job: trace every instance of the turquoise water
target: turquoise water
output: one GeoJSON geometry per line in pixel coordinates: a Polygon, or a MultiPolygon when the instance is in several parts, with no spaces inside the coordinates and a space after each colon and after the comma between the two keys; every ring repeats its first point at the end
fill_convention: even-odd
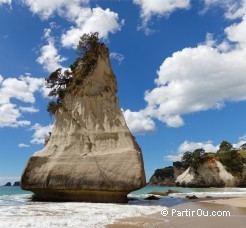
{"type": "Polygon", "coordinates": [[[1,188],[0,186],[0,207],[3,206],[7,206],[16,205],[25,204],[29,202],[29,198],[31,197],[32,193],[27,191],[22,190],[20,187],[6,187],[2,186],[1,188]]]}
{"type": "Polygon", "coordinates": [[[169,195],[175,197],[184,198],[185,196],[194,194],[198,196],[199,197],[203,198],[207,196],[221,197],[246,196],[246,188],[192,188],[172,187],[171,187],[151,186],[147,186],[139,190],[135,191],[130,194],[130,196],[139,196],[146,197],[146,193],[147,194],[154,191],[163,192],[168,190],[172,190],[180,192],[169,195]]]}
{"type": "Polygon", "coordinates": [[[0,196],[5,195],[10,195],[25,194],[30,194],[30,192],[22,190],[21,188],[17,186],[13,187],[9,187],[1,186],[0,189],[0,196]]]}
{"type": "Polygon", "coordinates": [[[35,227],[33,228],[54,228],[67,227],[74,228],[89,227],[104,228],[106,224],[111,224],[117,220],[129,217],[148,216],[154,213],[161,213],[162,210],[183,202],[180,198],[184,198],[187,195],[192,195],[194,194],[200,198],[208,196],[219,197],[246,196],[246,189],[240,188],[189,188],[161,187],[155,186],[149,186],[129,194],[130,201],[126,204],[111,204],[95,203],[73,202],[61,202],[57,203],[53,202],[31,202],[30,199],[32,193],[20,189],[20,187],[0,187],[0,228],[8,228],[12,227],[16,228],[20,227],[25,228],[35,227]],[[169,189],[176,190],[180,192],[166,197],[161,197],[161,199],[156,201],[145,200],[149,192],[156,191],[162,192],[169,189]]]}
{"type": "MultiPolygon", "coordinates": [[[[170,195],[171,197],[178,198],[185,198],[185,196],[194,194],[200,198],[205,198],[206,196],[219,197],[229,197],[246,196],[246,188],[193,188],[171,187],[149,186],[147,186],[139,190],[132,192],[128,195],[131,198],[137,198],[141,200],[149,196],[148,193],[155,191],[162,192],[170,190],[178,191],[180,193],[175,193],[170,195]]],[[[18,187],[0,187],[0,206],[14,205],[25,204],[29,203],[32,192],[25,191],[18,187]]]]}

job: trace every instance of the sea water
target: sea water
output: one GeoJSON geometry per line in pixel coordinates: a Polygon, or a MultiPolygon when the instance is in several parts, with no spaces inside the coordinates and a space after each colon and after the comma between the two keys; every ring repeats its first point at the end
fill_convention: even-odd
{"type": "Polygon", "coordinates": [[[129,195],[130,200],[128,204],[114,204],[92,203],[63,202],[59,203],[49,202],[33,202],[29,199],[33,193],[21,190],[19,187],[0,187],[0,227],[3,228],[34,227],[47,228],[68,227],[79,228],[88,227],[95,227],[99,228],[112,223],[119,219],[130,217],[143,216],[148,216],[154,213],[160,212],[161,210],[176,204],[180,203],[180,198],[184,198],[185,196],[194,194],[199,197],[213,196],[217,197],[234,196],[246,196],[246,189],[240,188],[201,188],[183,188],[161,187],[146,187],[137,191],[133,192],[129,195]],[[162,197],[161,200],[153,201],[145,200],[149,192],[156,191],[162,192],[169,189],[178,191],[181,193],[174,193],[167,197],[162,197]]]}

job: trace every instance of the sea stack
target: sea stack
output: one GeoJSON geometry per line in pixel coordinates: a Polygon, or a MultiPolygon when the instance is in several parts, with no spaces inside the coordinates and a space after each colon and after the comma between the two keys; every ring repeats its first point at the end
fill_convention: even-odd
{"type": "MultiPolygon", "coordinates": [[[[127,201],[127,194],[132,191],[136,190],[145,186],[146,182],[145,177],[143,160],[141,150],[127,126],[116,95],[118,89],[116,79],[110,64],[108,48],[100,42],[99,51],[95,66],[87,76],[83,78],[83,82],[72,91],[66,91],[62,104],[55,113],[55,123],[49,140],[45,147],[40,151],[35,153],[29,160],[23,173],[21,179],[21,188],[25,190],[31,191],[35,194],[35,198],[42,200],[104,202],[108,202],[119,203],[127,201]]],[[[72,70],[73,77],[76,77],[83,68],[85,63],[80,59],[76,61],[76,65],[72,70]]]]}

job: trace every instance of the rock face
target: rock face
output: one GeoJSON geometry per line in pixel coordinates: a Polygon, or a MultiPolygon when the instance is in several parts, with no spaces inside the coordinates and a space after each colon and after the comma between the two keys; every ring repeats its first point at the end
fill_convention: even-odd
{"type": "Polygon", "coordinates": [[[239,182],[238,178],[233,176],[233,175],[226,171],[225,167],[220,162],[215,159],[210,159],[199,166],[196,173],[195,173],[193,169],[189,168],[182,173],[182,174],[178,176],[175,182],[182,186],[193,187],[230,187],[237,186],[239,182]]]}
{"type": "Polygon", "coordinates": [[[145,186],[146,182],[145,177],[143,161],[141,150],[128,128],[125,121],[123,114],[119,106],[117,96],[117,86],[116,79],[110,65],[108,50],[105,48],[99,56],[95,70],[83,80],[83,84],[76,93],[76,95],[66,94],[64,100],[63,106],[59,108],[55,115],[55,122],[49,142],[41,151],[37,152],[30,158],[22,175],[21,182],[22,189],[28,190],[34,192],[37,197],[43,200],[87,201],[94,202],[126,202],[128,193],[145,186]]]}
{"type": "Polygon", "coordinates": [[[233,175],[229,172],[226,169],[221,162],[214,158],[210,158],[198,167],[197,172],[196,172],[190,167],[186,169],[177,164],[181,162],[175,162],[172,166],[161,169],[157,169],[149,181],[148,185],[171,186],[194,187],[246,187],[246,166],[244,163],[242,172],[236,175],[233,175]],[[163,170],[173,170],[173,172],[169,175],[163,170]]]}
{"type": "Polygon", "coordinates": [[[154,173],[151,177],[148,183],[149,186],[157,185],[160,186],[174,186],[175,184],[174,172],[174,168],[171,166],[160,169],[156,169],[154,173]]]}

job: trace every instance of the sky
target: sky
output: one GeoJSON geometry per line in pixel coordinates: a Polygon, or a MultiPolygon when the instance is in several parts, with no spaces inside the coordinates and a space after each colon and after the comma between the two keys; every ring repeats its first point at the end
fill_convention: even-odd
{"type": "Polygon", "coordinates": [[[76,46],[81,35],[91,32],[99,32],[101,41],[107,45],[110,52],[111,64],[118,82],[118,97],[128,125],[142,149],[147,179],[152,175],[155,169],[171,165],[173,161],[179,160],[185,151],[192,151],[198,148],[203,148],[207,151],[215,152],[222,140],[227,140],[237,147],[246,142],[246,0],[95,0],[0,0],[0,184],[19,179],[29,157],[44,146],[44,139],[53,126],[54,121],[45,110],[49,101],[45,80],[55,69],[68,66],[76,59],[76,46]]]}

